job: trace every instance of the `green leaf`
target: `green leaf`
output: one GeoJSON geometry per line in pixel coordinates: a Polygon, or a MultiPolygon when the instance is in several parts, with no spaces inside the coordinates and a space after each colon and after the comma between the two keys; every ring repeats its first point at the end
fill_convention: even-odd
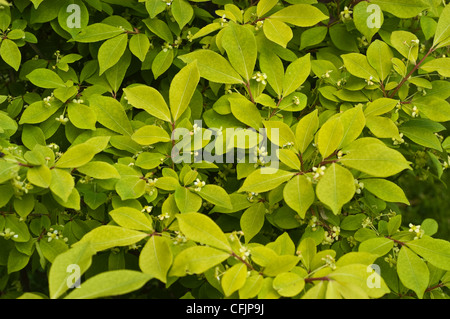
{"type": "Polygon", "coordinates": [[[278,2],[277,0],[262,0],[258,2],[257,7],[257,15],[258,17],[262,17],[263,16],[273,8],[278,2]]]}
{"type": "Polygon", "coordinates": [[[284,147],[289,145],[293,145],[294,149],[296,149],[295,140],[295,135],[287,124],[281,121],[262,121],[265,128],[268,139],[273,143],[281,147],[284,147]]]}
{"type": "Polygon", "coordinates": [[[379,138],[391,138],[399,139],[399,131],[397,126],[390,118],[379,116],[370,116],[366,118],[366,125],[373,134],[374,135],[379,138]]]}
{"type": "Polygon", "coordinates": [[[212,23],[211,23],[202,28],[193,35],[192,40],[202,37],[203,37],[211,33],[220,29],[221,29],[221,24],[216,22],[212,23]]]}
{"type": "Polygon", "coordinates": [[[124,91],[129,103],[136,108],[143,109],[151,115],[168,122],[171,122],[171,117],[169,109],[164,99],[160,93],[155,89],[151,87],[143,85],[131,87],[124,89],[124,91]]]}
{"type": "Polygon", "coordinates": [[[360,228],[364,219],[366,219],[367,216],[364,214],[358,214],[354,215],[350,215],[344,218],[339,225],[341,229],[346,230],[356,230],[360,228]]]}
{"type": "Polygon", "coordinates": [[[303,175],[297,175],[289,181],[286,184],[283,190],[283,197],[287,205],[298,213],[301,218],[304,219],[307,211],[314,202],[315,196],[314,190],[310,181],[303,175]]]}
{"type": "Polygon", "coordinates": [[[230,197],[226,191],[221,187],[216,185],[210,184],[208,184],[201,188],[201,190],[195,193],[197,194],[204,199],[212,204],[229,209],[232,209],[232,205],[230,197]]]}
{"type": "Polygon", "coordinates": [[[71,287],[71,285],[75,284],[77,280],[80,280],[82,276],[90,266],[92,262],[92,257],[96,252],[92,248],[89,243],[84,243],[66,251],[58,255],[53,262],[49,272],[49,286],[50,298],[55,299],[59,297],[71,287]],[[75,274],[72,274],[73,269],[69,268],[73,265],[79,266],[79,273],[77,273],[80,277],[76,279],[75,274]],[[73,278],[76,280],[68,281],[73,278]]]}
{"type": "Polygon", "coordinates": [[[221,250],[206,246],[193,246],[185,249],[175,256],[172,267],[171,267],[169,272],[169,276],[175,276],[180,277],[192,274],[200,274],[222,262],[231,256],[230,254],[221,250]]]}
{"type": "Polygon", "coordinates": [[[61,7],[58,13],[58,22],[60,27],[65,31],[69,33],[73,37],[77,35],[82,29],[87,27],[89,22],[89,12],[85,4],[80,0],[70,0],[66,6],[61,6],[61,7]],[[71,8],[67,5],[73,5],[77,6],[76,9],[71,8]],[[74,19],[76,13],[80,14],[74,19]],[[77,23],[73,23],[75,19],[77,23]]]}
{"type": "Polygon", "coordinates": [[[390,236],[391,236],[397,232],[401,226],[402,219],[402,215],[397,215],[389,219],[388,226],[387,225],[389,237],[390,236]]]}
{"type": "Polygon", "coordinates": [[[428,8],[428,5],[422,0],[398,0],[394,1],[386,0],[374,0],[370,2],[379,6],[382,10],[390,13],[400,18],[405,19],[412,18],[416,16],[424,10],[428,8]]]}
{"type": "Polygon", "coordinates": [[[82,245],[81,244],[86,242],[90,242],[93,249],[100,251],[115,247],[128,246],[136,243],[148,236],[148,234],[142,232],[121,227],[118,226],[105,225],[95,228],[82,237],[82,239],[72,246],[82,245]]]}
{"type": "Polygon", "coordinates": [[[319,127],[319,123],[318,110],[314,110],[314,111],[303,117],[302,118],[297,125],[295,134],[296,138],[296,144],[298,149],[300,153],[304,153],[310,144],[313,140],[316,132],[319,127]]]}
{"type": "Polygon", "coordinates": [[[146,243],[139,256],[139,266],[143,273],[148,274],[157,279],[165,283],[167,282],[167,274],[171,266],[173,261],[173,257],[172,252],[166,238],[160,236],[151,236],[147,243],[146,243]]]}
{"type": "Polygon", "coordinates": [[[247,243],[256,235],[257,235],[263,226],[265,219],[266,209],[264,203],[259,202],[251,206],[245,210],[240,219],[240,225],[245,237],[245,242],[247,243]]]}
{"type": "Polygon", "coordinates": [[[3,39],[0,44],[0,55],[3,60],[15,70],[18,71],[19,68],[21,64],[21,53],[16,43],[13,41],[9,39],[3,39]]]}
{"type": "Polygon", "coordinates": [[[151,68],[155,79],[156,79],[165,72],[169,69],[173,62],[174,56],[174,54],[173,49],[164,49],[157,54],[152,63],[152,64],[151,68]]]}
{"type": "Polygon", "coordinates": [[[263,50],[259,57],[259,63],[261,71],[267,75],[267,81],[277,94],[280,98],[282,94],[282,85],[284,77],[284,69],[283,64],[280,58],[276,54],[269,50],[263,50]]]}
{"type": "Polygon", "coordinates": [[[129,43],[129,48],[132,53],[142,62],[144,62],[146,55],[150,48],[150,42],[148,38],[145,34],[139,33],[141,34],[136,34],[131,37],[129,43]]]}
{"type": "Polygon", "coordinates": [[[39,166],[30,168],[27,172],[27,178],[32,184],[43,188],[47,188],[49,187],[51,182],[52,176],[51,170],[46,166],[43,165],[39,166]]]}
{"type": "Polygon", "coordinates": [[[334,163],[331,166],[327,167],[325,173],[318,182],[316,190],[316,194],[319,200],[330,208],[336,216],[338,215],[343,205],[350,201],[353,197],[355,193],[355,187],[354,178],[350,171],[334,163]]]}
{"type": "Polygon", "coordinates": [[[316,243],[314,239],[309,237],[306,238],[301,240],[301,241],[297,249],[301,254],[300,255],[300,259],[302,263],[306,268],[307,270],[311,270],[311,265],[316,255],[316,243]]]}
{"type": "Polygon", "coordinates": [[[73,40],[77,42],[86,43],[96,42],[109,39],[118,35],[125,32],[124,30],[117,27],[102,23],[96,23],[88,26],[82,30],[75,36],[74,36],[73,40]]]}
{"type": "Polygon", "coordinates": [[[192,7],[187,0],[174,0],[171,4],[171,11],[173,16],[175,20],[178,24],[181,30],[190,20],[193,17],[194,11],[192,7]]]}
{"type": "Polygon", "coordinates": [[[310,74],[311,70],[310,53],[296,60],[289,65],[286,70],[282,85],[283,89],[283,97],[287,96],[298,89],[306,80],[310,74]]]}
{"type": "Polygon", "coordinates": [[[360,245],[358,251],[363,252],[367,252],[376,255],[380,257],[385,255],[392,249],[394,245],[393,241],[387,238],[383,238],[381,237],[379,238],[374,238],[363,241],[360,245]]]}
{"type": "Polygon", "coordinates": [[[247,269],[246,265],[242,263],[238,263],[233,266],[226,271],[223,275],[221,281],[221,286],[223,290],[226,297],[230,296],[234,292],[238,290],[244,286],[247,276],[247,269]]]}
{"type": "Polygon", "coordinates": [[[68,107],[67,110],[69,119],[72,124],[78,128],[83,129],[96,130],[95,124],[97,120],[97,116],[95,112],[89,107],[85,105],[76,103],[68,103],[68,107]]]}
{"type": "Polygon", "coordinates": [[[375,116],[384,114],[389,112],[395,108],[395,106],[400,102],[397,100],[386,98],[379,98],[372,102],[369,102],[367,107],[364,111],[364,113],[366,117],[371,116],[375,116]]]}
{"type": "Polygon", "coordinates": [[[132,199],[136,199],[144,195],[145,191],[146,183],[143,179],[138,176],[125,176],[120,179],[115,185],[115,189],[117,193],[121,198],[123,200],[132,199]]]}
{"type": "Polygon", "coordinates": [[[82,166],[86,164],[94,157],[97,152],[95,146],[87,144],[79,144],[73,146],[66,151],[59,159],[56,163],[54,167],[63,168],[73,168],[82,166]]]}
{"type": "Polygon", "coordinates": [[[414,64],[415,64],[418,56],[419,50],[419,45],[414,42],[419,40],[416,35],[410,32],[404,31],[393,31],[390,40],[393,47],[403,56],[414,64]]]}
{"type": "Polygon", "coordinates": [[[323,14],[319,9],[308,4],[297,4],[295,5],[289,6],[271,15],[269,19],[274,19],[282,21],[296,26],[303,27],[311,27],[324,20],[329,19],[329,17],[323,14]]]}
{"type": "MultiPolygon", "coordinates": [[[[396,174],[406,169],[410,169],[409,164],[401,153],[388,147],[383,144],[371,144],[367,145],[362,145],[347,153],[340,161],[344,165],[376,177],[388,177],[396,174]]],[[[351,145],[359,140],[355,140],[351,145]]]]}
{"type": "Polygon", "coordinates": [[[259,292],[260,292],[263,285],[263,278],[262,276],[258,274],[253,274],[255,275],[250,275],[246,280],[244,286],[242,286],[239,290],[239,298],[242,299],[249,299],[257,296],[259,292]]]}
{"type": "Polygon", "coordinates": [[[319,130],[318,135],[317,143],[319,151],[324,159],[330,156],[337,148],[341,143],[342,139],[344,136],[344,128],[339,118],[335,118],[327,121],[319,130]]]}
{"type": "Polygon", "coordinates": [[[359,3],[353,7],[353,18],[355,25],[356,29],[363,35],[364,35],[368,42],[370,43],[374,35],[377,33],[384,22],[384,16],[381,10],[378,12],[371,7],[369,7],[370,3],[364,1],[359,3]],[[376,24],[379,23],[379,25],[376,24]]]}
{"type": "Polygon", "coordinates": [[[180,186],[179,181],[178,183],[178,178],[176,178],[169,176],[164,176],[162,177],[157,179],[156,183],[155,184],[156,187],[165,190],[172,191],[176,190],[178,186],[180,186]]]}
{"type": "Polygon", "coordinates": [[[183,113],[187,108],[195,92],[197,86],[200,79],[200,75],[197,67],[197,63],[198,62],[194,61],[183,68],[176,74],[171,83],[169,93],[170,104],[170,108],[173,120],[176,121],[183,113]]]}
{"type": "Polygon", "coordinates": [[[123,227],[136,230],[149,231],[153,231],[153,226],[151,220],[142,212],[134,208],[130,207],[120,207],[109,212],[109,214],[117,224],[123,227]]]}
{"type": "Polygon", "coordinates": [[[50,89],[53,88],[66,87],[63,81],[59,76],[59,75],[52,71],[48,69],[39,68],[41,69],[36,69],[31,72],[26,76],[30,81],[30,82],[39,87],[44,88],[50,89]]]}
{"type": "Polygon", "coordinates": [[[437,233],[439,226],[436,220],[435,220],[431,218],[427,218],[422,222],[421,226],[421,230],[422,228],[425,232],[425,235],[431,236],[437,233]]]}
{"type": "Polygon", "coordinates": [[[293,272],[285,272],[276,276],[273,281],[273,287],[281,296],[286,297],[293,297],[299,294],[303,289],[305,285],[304,279],[297,274],[293,272]]]}
{"type": "Polygon", "coordinates": [[[427,147],[432,148],[439,151],[442,151],[442,147],[440,141],[433,131],[427,128],[422,127],[410,126],[403,126],[399,129],[403,134],[414,142],[420,145],[427,147]]]}
{"type": "Polygon", "coordinates": [[[239,190],[239,192],[249,192],[262,193],[273,189],[292,178],[294,175],[294,173],[285,171],[279,169],[267,168],[262,168],[253,172],[248,176],[239,190]]]}
{"type": "Polygon", "coordinates": [[[88,176],[98,179],[107,179],[116,178],[116,179],[120,178],[120,175],[115,167],[105,162],[99,161],[92,161],[82,166],[77,168],[77,171],[88,176]]]}
{"type": "Polygon", "coordinates": [[[397,260],[397,271],[399,278],[404,286],[414,291],[417,295],[419,299],[422,299],[425,291],[428,286],[429,280],[429,271],[424,261],[408,248],[404,245],[400,250],[397,260]]]}
{"type": "Polygon", "coordinates": [[[132,270],[115,270],[98,274],[84,282],[79,289],[76,289],[68,295],[65,299],[92,299],[113,296],[122,295],[139,289],[147,283],[152,277],[148,274],[132,270]]]}
{"type": "Polygon", "coordinates": [[[344,62],[344,64],[349,73],[359,78],[367,80],[372,79],[376,82],[380,82],[380,80],[377,72],[369,63],[367,59],[364,55],[357,53],[351,53],[342,55],[341,56],[344,62]]]}
{"type": "Polygon", "coordinates": [[[173,36],[171,31],[167,24],[163,21],[158,19],[152,19],[147,19],[143,20],[143,21],[149,29],[149,30],[168,43],[173,43],[173,36]]]}
{"type": "Polygon", "coordinates": [[[423,257],[427,261],[438,268],[449,271],[450,269],[450,243],[444,240],[427,237],[421,239],[410,241],[407,244],[408,247],[416,253],[423,257]]]}
{"type": "Polygon", "coordinates": [[[89,100],[90,106],[95,112],[97,116],[97,121],[104,126],[118,133],[126,135],[131,136],[133,130],[131,124],[121,103],[111,97],[102,96],[97,94],[95,94],[91,96],[90,95],[89,100]]]}
{"type": "Polygon", "coordinates": [[[386,201],[391,202],[395,202],[404,203],[408,205],[410,204],[403,191],[399,186],[392,182],[384,179],[365,179],[361,181],[364,183],[364,188],[379,198],[386,201]]]}
{"type": "Polygon", "coordinates": [[[429,97],[425,97],[416,99],[413,101],[414,105],[418,107],[419,112],[423,114],[427,118],[433,121],[438,122],[445,122],[450,121],[450,103],[444,100],[437,97],[431,96],[429,97]]]}
{"type": "Polygon", "coordinates": [[[245,26],[239,25],[231,22],[226,29],[225,27],[222,39],[222,45],[226,52],[229,60],[231,64],[234,68],[248,83],[253,74],[254,67],[256,63],[257,55],[256,39],[252,31],[245,26]]]}
{"type": "MultiPolygon", "coordinates": [[[[379,76],[381,81],[383,81],[387,78],[390,73],[393,66],[392,62],[392,58],[394,57],[393,53],[389,46],[386,43],[379,40],[375,40],[369,47],[367,50],[367,59],[369,63],[377,72],[379,76]]],[[[359,4],[366,3],[368,2],[362,2],[359,4]]]]}
{"type": "Polygon", "coordinates": [[[351,264],[339,267],[337,269],[327,276],[340,284],[343,284],[352,289],[357,291],[358,296],[361,296],[361,292],[369,297],[376,298],[380,298],[390,292],[390,291],[383,278],[377,272],[373,272],[373,270],[366,265],[357,263],[355,264],[351,264]]]}
{"type": "Polygon", "coordinates": [[[31,257],[27,255],[22,253],[15,248],[14,248],[9,252],[7,264],[7,269],[8,275],[12,273],[17,272],[25,268],[28,263],[31,257]]]}
{"type": "Polygon", "coordinates": [[[425,71],[428,72],[432,72],[436,71],[442,76],[446,77],[450,77],[450,58],[437,58],[439,59],[434,59],[429,61],[421,66],[420,68],[425,71]]]}
{"type": "Polygon", "coordinates": [[[219,54],[213,51],[203,49],[186,54],[178,57],[184,62],[189,63],[197,59],[197,66],[201,77],[213,82],[219,83],[232,84],[239,84],[243,83],[242,79],[238,73],[237,73],[226,59],[219,54]]]}
{"type": "Polygon", "coordinates": [[[324,26],[318,26],[308,29],[306,29],[301,35],[301,41],[300,50],[302,50],[305,48],[317,45],[318,44],[322,43],[326,36],[328,32],[328,28],[324,26]]]}
{"type": "Polygon", "coordinates": [[[299,257],[298,256],[288,255],[284,255],[280,256],[276,255],[274,257],[269,260],[266,266],[263,271],[263,273],[267,276],[276,276],[281,273],[290,271],[297,265],[299,261],[299,257]]]}
{"type": "Polygon", "coordinates": [[[342,123],[344,130],[343,137],[338,147],[338,149],[346,146],[358,138],[362,132],[364,128],[366,123],[366,119],[362,110],[362,106],[359,105],[344,112],[340,117],[340,122],[342,123]]]}
{"type": "Polygon", "coordinates": [[[189,239],[193,240],[197,242],[211,246],[222,250],[229,251],[231,250],[230,244],[229,244],[226,236],[217,224],[209,217],[205,215],[198,213],[187,213],[178,215],[177,214],[177,218],[181,232],[189,239]]]}
{"type": "Polygon", "coordinates": [[[139,154],[136,160],[135,165],[144,169],[152,169],[157,167],[162,164],[163,160],[165,159],[165,155],[158,153],[157,153],[144,152],[139,154]]]}
{"type": "Polygon", "coordinates": [[[146,9],[149,14],[151,19],[155,18],[158,14],[162,12],[166,9],[167,5],[165,2],[157,0],[149,0],[145,2],[146,9]]]}
{"type": "Polygon", "coordinates": [[[8,215],[6,216],[5,217],[5,223],[4,225],[5,229],[9,228],[11,232],[15,233],[13,237],[11,239],[15,242],[19,243],[23,242],[27,242],[29,241],[31,236],[27,225],[25,222],[13,215],[8,215]]]}
{"type": "Polygon", "coordinates": [[[201,208],[202,202],[202,198],[196,194],[190,191],[188,188],[177,185],[174,194],[176,203],[181,213],[188,213],[197,212],[201,208]]]}
{"type": "Polygon", "coordinates": [[[268,39],[276,43],[285,48],[290,40],[293,38],[293,33],[291,28],[284,22],[272,19],[265,19],[263,27],[263,31],[267,39],[268,39]]]}
{"type": "MultiPolygon", "coordinates": [[[[42,122],[46,120],[56,112],[62,105],[60,101],[52,101],[50,106],[45,105],[43,101],[38,101],[31,104],[26,108],[22,115],[20,119],[19,124],[25,124],[23,123],[33,124],[42,122]]],[[[35,135],[34,137],[36,140],[37,138],[35,135]]]]}
{"type": "Polygon", "coordinates": [[[152,64],[151,68],[155,79],[156,79],[165,72],[169,69],[173,62],[174,56],[174,54],[173,49],[164,49],[157,54],[152,63],[152,64]]]}
{"type": "Polygon", "coordinates": [[[101,75],[108,69],[115,65],[120,59],[124,53],[126,49],[128,42],[128,38],[127,34],[121,34],[104,42],[100,47],[98,54],[99,70],[99,74],[101,75]]]}
{"type": "Polygon", "coordinates": [[[152,125],[147,125],[140,128],[132,135],[132,139],[136,142],[142,145],[149,145],[154,144],[160,142],[169,142],[171,139],[168,133],[162,128],[158,126],[152,125]]]}
{"type": "Polygon", "coordinates": [[[231,110],[233,114],[238,120],[252,128],[257,130],[262,127],[262,117],[256,105],[251,102],[245,98],[241,97],[237,98],[238,97],[232,97],[228,99],[230,104],[231,110]]]}
{"type": "Polygon", "coordinates": [[[297,154],[291,150],[289,149],[280,149],[278,150],[277,151],[278,157],[282,163],[286,165],[295,170],[301,171],[301,164],[297,154]]]}
{"type": "Polygon", "coordinates": [[[433,47],[438,48],[439,48],[443,45],[440,45],[440,44],[450,38],[450,7],[445,6],[439,18],[434,36],[433,47]]]}
{"type": "Polygon", "coordinates": [[[51,191],[65,202],[66,202],[71,194],[74,187],[74,179],[70,173],[62,169],[56,168],[51,171],[51,181],[49,186],[51,191]]]}

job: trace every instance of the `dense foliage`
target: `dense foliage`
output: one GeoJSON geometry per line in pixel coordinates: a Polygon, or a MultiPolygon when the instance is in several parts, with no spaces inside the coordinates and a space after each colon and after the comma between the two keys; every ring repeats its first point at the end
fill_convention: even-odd
{"type": "Polygon", "coordinates": [[[141,298],[448,298],[450,283],[448,176],[450,141],[447,130],[450,119],[450,57],[450,5],[440,0],[373,0],[369,1],[263,0],[258,1],[200,0],[0,0],[0,293],[2,298],[97,298],[113,296],[141,298]]]}

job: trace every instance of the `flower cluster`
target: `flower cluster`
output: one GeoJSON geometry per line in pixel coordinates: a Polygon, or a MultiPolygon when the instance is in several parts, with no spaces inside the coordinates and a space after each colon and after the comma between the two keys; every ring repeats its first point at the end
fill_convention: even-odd
{"type": "Polygon", "coordinates": [[[17,175],[14,179],[11,180],[12,185],[14,188],[17,196],[20,196],[24,194],[28,194],[29,191],[34,188],[32,184],[21,180],[21,176],[17,175]]]}
{"type": "Polygon", "coordinates": [[[413,234],[415,235],[414,240],[421,239],[424,234],[425,233],[423,229],[422,230],[420,225],[413,225],[411,222],[409,225],[409,232],[415,233],[413,234]]]}
{"type": "Polygon", "coordinates": [[[62,114],[60,116],[55,118],[55,120],[59,122],[63,125],[64,125],[70,120],[62,114]]]}
{"type": "Polygon", "coordinates": [[[314,173],[313,178],[313,179],[317,180],[318,179],[325,174],[326,167],[324,166],[320,166],[322,167],[313,167],[312,169],[314,173]]]}
{"type": "Polygon", "coordinates": [[[262,83],[264,85],[268,84],[266,83],[267,75],[264,73],[257,71],[259,72],[255,72],[257,73],[253,75],[252,79],[256,80],[258,82],[262,83]]]}
{"type": "Polygon", "coordinates": [[[179,231],[175,231],[176,236],[175,237],[174,239],[173,237],[173,244],[175,245],[182,244],[187,242],[187,238],[180,232],[179,231]]]}
{"type": "Polygon", "coordinates": [[[14,238],[18,238],[18,234],[17,234],[14,232],[9,229],[11,228],[7,228],[2,232],[0,232],[0,236],[4,238],[6,240],[10,239],[11,237],[14,238]]]}
{"type": "Polygon", "coordinates": [[[47,233],[47,241],[50,242],[53,240],[63,239],[64,242],[67,242],[68,240],[68,238],[63,236],[62,232],[59,231],[52,228],[51,227],[47,233]]]}
{"type": "Polygon", "coordinates": [[[361,194],[362,190],[363,188],[364,190],[364,184],[363,182],[359,182],[356,178],[355,180],[356,193],[358,194],[361,194]]]}
{"type": "Polygon", "coordinates": [[[402,133],[400,133],[399,136],[399,138],[392,138],[393,142],[393,145],[397,145],[405,143],[405,140],[403,138],[404,134],[402,133]]]}
{"type": "Polygon", "coordinates": [[[152,196],[154,194],[155,188],[155,184],[157,180],[157,178],[153,178],[155,179],[147,179],[147,181],[145,187],[145,191],[148,195],[152,196]]]}
{"type": "Polygon", "coordinates": [[[349,20],[351,19],[351,14],[354,12],[350,10],[349,9],[347,6],[345,6],[343,11],[340,12],[340,16],[342,20],[342,21],[346,22],[344,21],[349,20]]]}
{"type": "Polygon", "coordinates": [[[258,197],[259,195],[258,193],[252,192],[248,192],[247,195],[247,200],[250,202],[254,202],[255,197],[258,197]]]}
{"type": "Polygon", "coordinates": [[[203,187],[207,184],[203,181],[199,181],[201,180],[197,178],[195,182],[194,183],[195,189],[193,189],[197,192],[200,192],[202,188],[203,187]]]}
{"type": "Polygon", "coordinates": [[[49,107],[51,106],[51,102],[54,101],[54,96],[52,92],[51,95],[46,97],[46,98],[43,99],[45,106],[49,107]]]}
{"type": "Polygon", "coordinates": [[[324,233],[324,238],[322,242],[323,245],[329,245],[333,243],[334,241],[339,239],[340,231],[340,227],[336,226],[333,226],[331,230],[327,232],[324,233]]]}
{"type": "Polygon", "coordinates": [[[336,268],[335,261],[334,257],[330,255],[326,255],[323,259],[322,257],[322,261],[324,261],[326,265],[332,269],[333,270],[337,269],[336,268]]]}

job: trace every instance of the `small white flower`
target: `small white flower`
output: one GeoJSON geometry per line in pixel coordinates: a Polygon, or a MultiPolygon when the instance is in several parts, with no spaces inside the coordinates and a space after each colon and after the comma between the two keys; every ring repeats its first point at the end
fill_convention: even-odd
{"type": "Polygon", "coordinates": [[[142,212],[151,213],[153,208],[153,206],[144,206],[142,210],[141,210],[142,212]]]}
{"type": "Polygon", "coordinates": [[[264,73],[262,73],[258,71],[255,75],[253,75],[252,79],[254,79],[258,82],[260,82],[264,85],[266,85],[266,83],[267,75],[264,73]]]}
{"type": "Polygon", "coordinates": [[[325,166],[320,166],[322,167],[313,167],[312,169],[315,174],[313,176],[314,179],[318,179],[320,177],[324,175],[326,168],[325,166]]]}

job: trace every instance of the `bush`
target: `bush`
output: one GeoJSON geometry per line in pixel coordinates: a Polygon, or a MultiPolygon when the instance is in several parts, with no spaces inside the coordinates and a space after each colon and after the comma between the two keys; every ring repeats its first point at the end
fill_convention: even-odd
{"type": "Polygon", "coordinates": [[[0,289],[2,298],[222,298],[449,298],[450,276],[449,209],[447,188],[450,144],[447,131],[450,114],[449,52],[450,38],[450,5],[441,0],[349,1],[292,0],[288,1],[86,0],[0,0],[0,215],[0,289]]]}

